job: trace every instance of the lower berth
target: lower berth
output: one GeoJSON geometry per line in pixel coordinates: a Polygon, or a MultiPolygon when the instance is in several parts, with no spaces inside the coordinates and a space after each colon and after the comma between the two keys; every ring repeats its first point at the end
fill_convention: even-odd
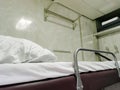
{"type": "Polygon", "coordinates": [[[120,82],[120,77],[119,79],[120,72],[119,68],[120,62],[117,62],[117,60],[115,56],[110,52],[98,51],[94,50],[82,49],[78,49],[76,53],[74,55],[74,63],[70,62],[65,62],[39,63],[32,63],[14,64],[1,64],[0,67],[0,90],[102,90],[106,87],[116,83],[120,82]],[[108,53],[113,55],[115,61],[111,61],[95,62],[78,62],[77,59],[77,52],[81,50],[90,51],[95,52],[95,54],[99,55],[105,58],[106,59],[110,60],[110,59],[100,54],[101,53],[108,53]],[[74,71],[72,67],[72,65],[74,67],[74,71]],[[74,76],[74,72],[75,70],[75,74],[74,76]],[[84,87],[81,86],[83,85],[84,87]]]}
{"type": "Polygon", "coordinates": [[[117,59],[114,54],[110,52],[94,50],[86,49],[77,49],[74,54],[74,62],[50,62],[56,60],[56,56],[51,52],[30,41],[22,39],[20,39],[9,37],[0,36],[0,40],[2,43],[0,44],[1,48],[1,57],[2,55],[4,56],[0,58],[0,85],[0,90],[100,90],[115,83],[120,82],[120,78],[118,77],[118,73],[120,77],[120,72],[119,68],[120,62],[117,62],[117,59]],[[97,62],[78,62],[77,57],[77,55],[79,51],[87,51],[92,52],[99,56],[100,56],[105,59],[106,59],[110,61],[97,62]],[[109,60],[112,60],[107,57],[102,55],[103,54],[108,54],[112,55],[114,59],[113,60],[115,61],[111,61],[109,60]],[[45,63],[40,63],[44,61],[45,63]],[[82,87],[82,83],[83,85],[85,87],[82,87]],[[49,62],[46,61],[51,61],[49,62]]]}
{"type": "MultiPolygon", "coordinates": [[[[1,64],[0,67],[0,90],[76,90],[76,78],[74,74],[74,71],[72,67],[72,62],[56,62],[52,63],[48,62],[50,63],[32,63],[14,64],[1,64]]],[[[118,82],[120,82],[120,78],[118,76],[118,72],[115,65],[115,62],[111,61],[97,62],[87,62],[83,61],[85,62],[80,62],[78,63],[80,70],[79,68],[80,73],[81,71],[80,76],[84,87],[83,90],[101,90],[105,87],[109,86],[118,82]]],[[[120,65],[120,62],[118,62],[119,63],[120,65]]]]}
{"type": "MultiPolygon", "coordinates": [[[[0,90],[76,90],[76,81],[74,75],[69,75],[71,76],[67,76],[58,78],[51,79],[41,80],[31,82],[21,83],[17,84],[9,85],[0,86],[0,90]]],[[[120,82],[120,78],[118,77],[118,73],[116,69],[112,69],[114,70],[105,70],[96,72],[92,72],[82,73],[81,76],[82,81],[84,86],[83,90],[102,90],[106,87],[118,82],[120,82]]]]}

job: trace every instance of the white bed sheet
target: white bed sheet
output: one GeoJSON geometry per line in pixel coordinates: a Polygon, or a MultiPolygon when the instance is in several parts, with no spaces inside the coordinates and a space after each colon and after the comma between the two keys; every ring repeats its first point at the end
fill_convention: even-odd
{"type": "MultiPolygon", "coordinates": [[[[26,82],[36,80],[40,80],[49,78],[53,78],[58,77],[70,75],[74,73],[74,71],[72,67],[73,66],[72,62],[47,62],[43,63],[31,63],[15,64],[0,64],[0,86],[2,85],[6,85],[10,84],[26,82]]],[[[96,71],[103,70],[112,69],[116,68],[115,66],[115,62],[111,61],[105,61],[103,62],[79,62],[79,68],[80,72],[96,71]]],[[[120,66],[120,61],[119,64],[120,66]]]]}

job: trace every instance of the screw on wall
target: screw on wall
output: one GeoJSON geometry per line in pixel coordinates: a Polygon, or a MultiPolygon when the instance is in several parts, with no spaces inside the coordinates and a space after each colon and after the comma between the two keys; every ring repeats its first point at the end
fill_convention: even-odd
{"type": "Polygon", "coordinates": [[[105,49],[106,51],[110,52],[109,48],[106,46],[105,49]]]}
{"type": "Polygon", "coordinates": [[[119,53],[118,47],[115,45],[114,44],[115,53],[114,51],[115,54],[119,53]]]}
{"type": "MultiPolygon", "coordinates": [[[[109,52],[110,52],[110,50],[106,45],[105,50],[109,52]]],[[[106,55],[108,55],[107,53],[106,55]]]]}

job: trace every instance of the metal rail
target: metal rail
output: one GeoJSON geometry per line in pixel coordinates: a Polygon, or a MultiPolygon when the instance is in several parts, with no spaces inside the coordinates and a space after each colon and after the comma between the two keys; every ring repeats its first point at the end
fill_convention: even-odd
{"type": "Polygon", "coordinates": [[[117,69],[118,73],[119,78],[120,77],[120,73],[119,64],[118,64],[116,56],[111,52],[103,51],[96,50],[88,49],[81,48],[77,49],[74,53],[74,63],[73,68],[74,66],[75,75],[77,80],[76,89],[79,90],[83,90],[83,86],[80,75],[78,64],[77,56],[79,51],[86,51],[93,52],[98,55],[108,60],[112,60],[108,58],[105,58],[107,57],[102,55],[99,53],[103,53],[110,54],[114,57],[115,65],[117,69]]]}

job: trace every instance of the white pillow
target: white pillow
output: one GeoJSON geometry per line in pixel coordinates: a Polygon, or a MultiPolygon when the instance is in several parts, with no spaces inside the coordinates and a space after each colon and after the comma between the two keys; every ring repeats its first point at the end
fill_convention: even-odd
{"type": "Polygon", "coordinates": [[[25,47],[25,51],[27,56],[26,55],[26,60],[22,62],[29,62],[34,63],[43,62],[47,62],[56,61],[57,57],[50,51],[47,49],[42,48],[41,46],[37,44],[32,42],[33,41],[27,41],[29,40],[22,39],[23,42],[25,47]]]}
{"type": "Polygon", "coordinates": [[[33,63],[38,62],[53,61],[57,60],[56,59],[56,56],[51,52],[48,50],[43,48],[37,44],[31,41],[25,39],[15,38],[13,37],[0,35],[0,64],[5,63],[15,63],[30,62],[35,62],[33,63]]]}

